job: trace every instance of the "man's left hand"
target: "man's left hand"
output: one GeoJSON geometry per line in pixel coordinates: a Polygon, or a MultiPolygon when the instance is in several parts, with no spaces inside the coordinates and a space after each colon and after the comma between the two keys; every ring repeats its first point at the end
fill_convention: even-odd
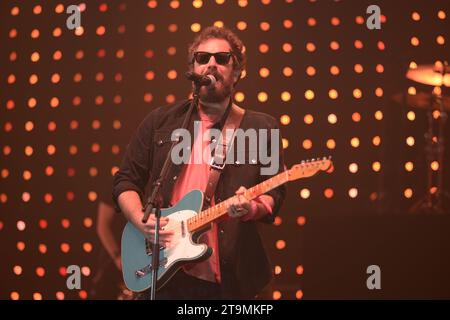
{"type": "Polygon", "coordinates": [[[252,200],[249,201],[244,195],[246,190],[248,190],[244,187],[242,186],[235,192],[236,196],[233,200],[233,202],[228,208],[228,215],[233,218],[238,218],[243,216],[247,214],[252,210],[252,206],[251,202],[252,200]]]}

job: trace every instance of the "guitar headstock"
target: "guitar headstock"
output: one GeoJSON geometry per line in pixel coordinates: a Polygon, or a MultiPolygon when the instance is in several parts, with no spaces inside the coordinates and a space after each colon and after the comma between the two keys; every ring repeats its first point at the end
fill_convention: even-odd
{"type": "Polygon", "coordinates": [[[303,161],[299,164],[294,165],[288,172],[289,181],[293,181],[301,178],[310,177],[314,175],[320,171],[324,171],[331,172],[333,168],[333,164],[330,157],[324,157],[321,159],[314,159],[303,161]]]}

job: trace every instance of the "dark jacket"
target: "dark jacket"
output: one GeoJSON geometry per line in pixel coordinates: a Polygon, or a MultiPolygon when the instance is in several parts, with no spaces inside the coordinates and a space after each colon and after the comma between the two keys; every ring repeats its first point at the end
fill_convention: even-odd
{"type": "MultiPolygon", "coordinates": [[[[119,170],[114,177],[113,190],[113,199],[117,207],[117,198],[123,191],[135,190],[144,202],[145,190],[147,185],[151,185],[158,178],[167,154],[170,148],[172,131],[181,127],[191,100],[185,100],[173,104],[157,108],[150,112],[137,129],[128,146],[119,170]]],[[[228,219],[219,223],[219,253],[221,266],[223,297],[236,298],[253,298],[271,280],[272,272],[259,235],[255,221],[242,222],[238,219],[228,219]]],[[[214,196],[216,204],[234,195],[235,191],[241,186],[249,188],[271,177],[260,174],[261,164],[258,157],[256,164],[252,164],[250,159],[246,159],[245,164],[239,163],[227,164],[222,174],[214,196]]],[[[277,121],[269,115],[247,109],[240,127],[244,130],[251,128],[256,129],[278,129],[277,121]]],[[[180,174],[183,164],[178,165],[172,164],[167,179],[162,186],[163,207],[168,207],[176,180],[180,174]]],[[[272,222],[278,212],[286,194],[286,187],[282,185],[266,193],[273,197],[275,204],[273,215],[264,218],[264,222],[272,222]]],[[[285,170],[283,158],[282,145],[280,136],[279,147],[279,172],[285,170]]],[[[200,120],[198,113],[194,109],[188,129],[193,137],[194,120],[200,120]]],[[[221,130],[230,109],[229,106],[224,116],[213,126],[221,130]]]]}

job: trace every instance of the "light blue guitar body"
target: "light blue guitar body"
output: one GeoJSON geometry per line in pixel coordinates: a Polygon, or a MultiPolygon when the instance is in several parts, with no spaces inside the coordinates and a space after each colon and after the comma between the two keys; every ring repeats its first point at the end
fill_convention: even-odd
{"type": "MultiPolygon", "coordinates": [[[[160,264],[158,270],[157,289],[161,288],[184,264],[198,262],[209,258],[212,252],[211,248],[204,244],[197,244],[198,237],[203,233],[210,222],[215,220],[225,213],[231,203],[230,198],[201,213],[196,219],[190,220],[192,232],[188,230],[187,220],[200,213],[203,205],[203,193],[199,190],[193,190],[187,194],[173,207],[161,210],[161,215],[170,219],[164,229],[173,231],[173,235],[159,252],[160,264]],[[209,212],[215,208],[215,212],[209,212]]],[[[150,251],[147,247],[147,239],[129,222],[125,227],[122,237],[122,265],[124,281],[129,289],[136,292],[141,292],[149,288],[152,282],[151,265],[152,256],[150,251]]],[[[333,164],[329,157],[320,159],[314,159],[294,165],[290,170],[286,170],[251,188],[246,191],[249,201],[286,182],[313,176],[320,171],[325,171],[329,173],[333,172],[333,164]]]]}
{"type": "MultiPolygon", "coordinates": [[[[197,244],[198,237],[203,231],[192,233],[188,231],[186,221],[200,212],[203,204],[203,193],[199,190],[193,190],[187,194],[174,206],[170,208],[161,209],[161,216],[165,217],[169,217],[169,222],[165,227],[166,230],[170,229],[174,230],[174,234],[170,241],[165,248],[161,248],[159,253],[160,265],[158,270],[157,289],[159,290],[184,264],[202,261],[208,258],[213,250],[204,244],[197,244]]],[[[152,247],[151,243],[147,241],[142,233],[136,229],[134,225],[128,222],[124,229],[122,236],[121,247],[122,270],[125,283],[130,290],[137,292],[141,292],[151,287],[152,278],[151,268],[152,256],[151,251],[152,247]]]]}

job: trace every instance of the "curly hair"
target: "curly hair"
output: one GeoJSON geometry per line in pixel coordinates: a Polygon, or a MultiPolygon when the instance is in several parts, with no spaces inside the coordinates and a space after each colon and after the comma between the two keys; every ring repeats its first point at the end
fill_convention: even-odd
{"type": "Polygon", "coordinates": [[[227,41],[231,47],[231,51],[234,57],[233,61],[233,67],[234,71],[238,71],[240,73],[245,69],[246,65],[246,55],[244,51],[244,46],[241,40],[230,29],[223,27],[210,26],[206,28],[194,39],[193,43],[189,46],[188,53],[188,65],[191,71],[194,63],[194,54],[200,44],[205,41],[209,39],[222,39],[227,41]]]}

